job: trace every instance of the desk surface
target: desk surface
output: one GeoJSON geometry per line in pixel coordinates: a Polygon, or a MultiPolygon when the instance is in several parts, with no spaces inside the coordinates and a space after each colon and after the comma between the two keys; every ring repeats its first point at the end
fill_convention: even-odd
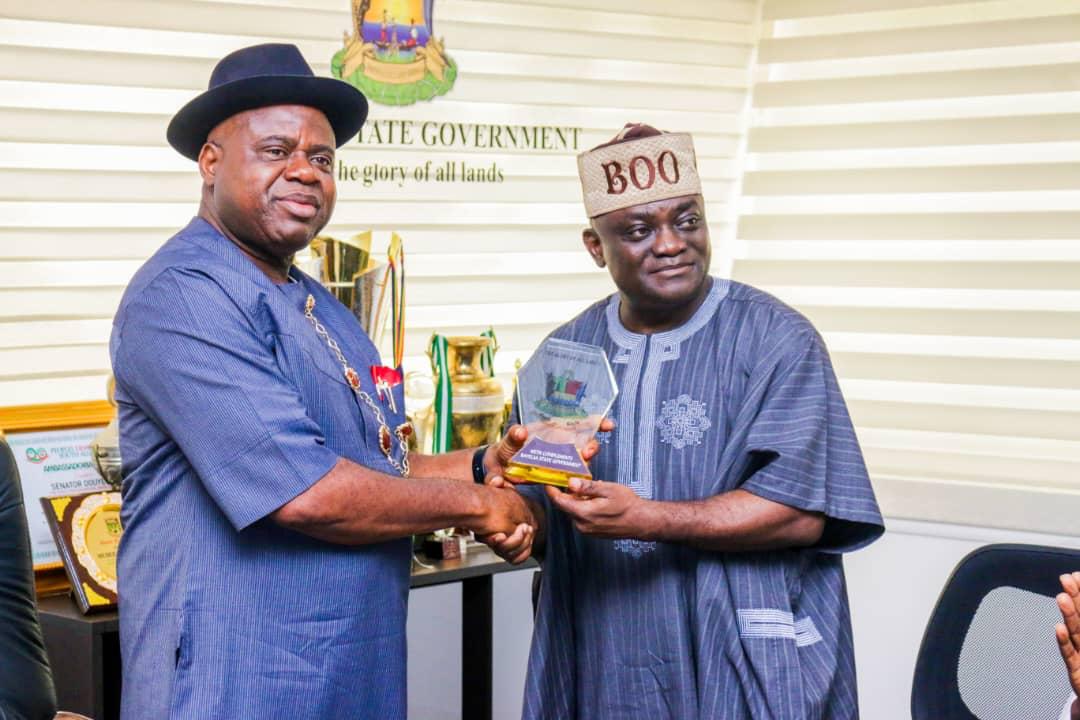
{"type": "Polygon", "coordinates": [[[424,561],[433,566],[429,568],[423,567],[414,562],[411,575],[410,588],[418,588],[456,582],[475,577],[537,567],[535,560],[531,559],[519,565],[512,565],[501,559],[487,546],[478,543],[470,544],[464,557],[460,559],[424,561]]]}
{"type": "Polygon", "coordinates": [[[76,625],[87,628],[96,633],[118,632],[118,616],[115,610],[101,612],[84,615],[79,609],[75,601],[70,594],[63,594],[38,599],[38,606],[39,614],[48,615],[57,623],[65,625],[76,625]]]}
{"type": "MultiPolygon", "coordinates": [[[[479,544],[470,544],[465,557],[459,559],[441,560],[424,560],[430,568],[413,563],[410,584],[410,588],[420,588],[456,582],[476,577],[535,567],[537,563],[531,559],[525,563],[515,566],[504,561],[486,546],[479,544]]],[[[117,611],[108,611],[83,615],[68,594],[41,598],[38,602],[39,612],[48,614],[61,622],[69,621],[99,632],[114,632],[118,630],[117,611]]]]}

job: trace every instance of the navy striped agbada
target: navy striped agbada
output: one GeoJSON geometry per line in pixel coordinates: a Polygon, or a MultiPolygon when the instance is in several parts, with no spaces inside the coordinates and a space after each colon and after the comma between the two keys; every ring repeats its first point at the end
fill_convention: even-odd
{"type": "Polygon", "coordinates": [[[613,412],[617,429],[601,435],[601,452],[592,462],[593,477],[629,485],[640,497],[679,501],[705,498],[738,488],[783,504],[826,515],[825,535],[813,548],[723,554],[679,544],[591,538],[577,532],[568,518],[547,504],[548,535],[542,587],[526,683],[523,717],[529,720],[707,720],[840,720],[858,717],[852,636],[841,554],[870,544],[884,529],[859,446],[822,339],[806,319],[768,294],[738,283],[713,278],[707,299],[684,326],[651,335],[634,334],[621,325],[618,294],[594,305],[552,335],[605,348],[621,389],[613,412]]]}

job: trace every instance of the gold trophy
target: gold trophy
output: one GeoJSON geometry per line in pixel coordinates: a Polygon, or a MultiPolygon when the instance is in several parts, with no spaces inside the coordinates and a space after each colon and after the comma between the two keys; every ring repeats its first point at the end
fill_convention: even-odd
{"type": "Polygon", "coordinates": [[[310,243],[315,262],[310,268],[324,286],[333,293],[340,302],[350,309],[375,345],[380,346],[386,327],[386,321],[391,304],[389,263],[376,263],[371,256],[371,230],[355,235],[347,240],[340,240],[327,236],[318,236],[310,243]]]}
{"type": "Polygon", "coordinates": [[[452,336],[447,338],[447,352],[452,395],[451,432],[450,450],[472,448],[497,442],[504,422],[505,404],[503,387],[499,381],[487,375],[481,367],[482,354],[491,344],[491,339],[483,336],[452,336]]]}

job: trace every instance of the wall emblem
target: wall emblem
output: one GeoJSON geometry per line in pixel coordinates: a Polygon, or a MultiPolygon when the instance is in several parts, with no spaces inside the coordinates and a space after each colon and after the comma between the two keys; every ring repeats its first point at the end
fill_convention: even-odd
{"type": "Polygon", "coordinates": [[[457,75],[457,65],[447,56],[442,41],[433,36],[433,0],[351,0],[352,32],[344,34],[344,47],[335,54],[331,62],[331,74],[359,88],[369,100],[386,105],[407,105],[445,94],[453,85],[457,75]]]}
{"type": "Polygon", "coordinates": [[[687,446],[700,444],[704,434],[711,426],[711,420],[707,417],[705,403],[693,400],[686,394],[681,394],[676,399],[664,401],[661,413],[657,423],[660,430],[662,441],[670,444],[677,449],[682,449],[687,446]]]}

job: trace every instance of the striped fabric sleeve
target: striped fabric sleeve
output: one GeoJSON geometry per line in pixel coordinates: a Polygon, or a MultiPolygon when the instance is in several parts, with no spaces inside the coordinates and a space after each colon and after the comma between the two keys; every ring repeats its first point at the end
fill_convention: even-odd
{"type": "Polygon", "coordinates": [[[817,549],[844,553],[868,544],[882,534],[884,528],[857,439],[825,347],[816,332],[797,335],[801,349],[780,349],[758,368],[751,379],[751,391],[759,408],[746,435],[744,480],[741,488],[758,496],[801,509],[826,514],[826,529],[817,549]]]}
{"type": "Polygon", "coordinates": [[[240,530],[276,510],[314,484],[334,466],[338,456],[327,448],[320,428],[309,418],[295,387],[282,375],[269,342],[261,337],[238,306],[213,280],[199,273],[174,269],[161,274],[130,305],[119,338],[117,378],[137,404],[171,437],[235,529],[240,530]]]}

